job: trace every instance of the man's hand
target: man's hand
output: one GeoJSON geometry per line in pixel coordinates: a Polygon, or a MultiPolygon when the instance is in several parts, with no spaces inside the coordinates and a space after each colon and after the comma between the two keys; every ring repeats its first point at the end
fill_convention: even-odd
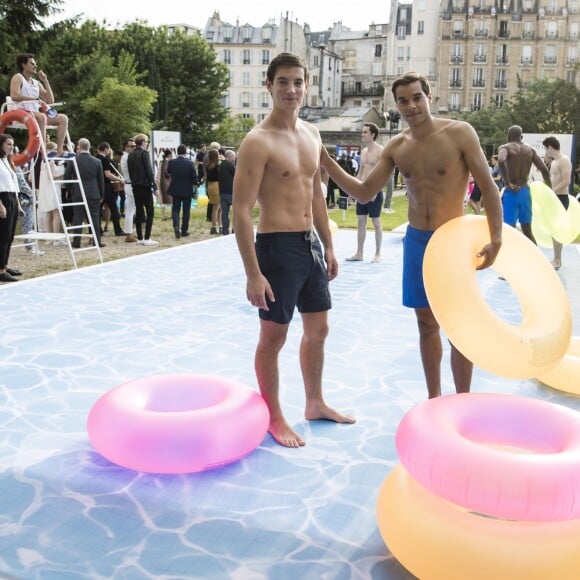
{"type": "Polygon", "coordinates": [[[326,264],[327,273],[329,281],[330,281],[336,278],[338,274],[338,264],[333,250],[326,250],[324,257],[326,264]]]}
{"type": "Polygon", "coordinates": [[[493,243],[487,243],[484,247],[477,255],[478,258],[483,258],[482,262],[477,266],[476,270],[482,270],[491,266],[495,261],[501,247],[501,242],[497,242],[493,243]]]}
{"type": "Polygon", "coordinates": [[[46,73],[42,70],[38,70],[38,74],[37,72],[38,78],[43,84],[47,82],[48,80],[46,73]]]}
{"type": "Polygon", "coordinates": [[[246,288],[247,298],[251,305],[267,311],[269,310],[266,297],[272,302],[275,302],[275,297],[271,287],[267,279],[261,274],[258,276],[247,279],[247,284],[246,288]]]}

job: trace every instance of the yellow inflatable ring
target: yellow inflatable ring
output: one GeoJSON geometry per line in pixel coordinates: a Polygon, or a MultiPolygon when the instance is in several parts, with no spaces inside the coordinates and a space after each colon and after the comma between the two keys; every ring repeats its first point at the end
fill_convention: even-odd
{"type": "Polygon", "coordinates": [[[510,378],[534,378],[546,372],[557,364],[564,355],[570,340],[572,323],[568,297],[559,278],[546,258],[536,246],[514,228],[503,225],[503,244],[495,262],[493,268],[509,282],[520,303],[523,321],[517,325],[509,324],[494,313],[485,301],[477,282],[476,268],[480,260],[476,255],[490,239],[486,218],[479,216],[464,216],[449,221],[435,231],[427,246],[424,258],[423,273],[427,297],[436,319],[453,345],[475,364],[493,374],[510,378]]]}
{"type": "Polygon", "coordinates": [[[553,388],[573,394],[580,395],[580,337],[572,337],[567,351],[563,358],[554,368],[543,374],[537,377],[539,381],[553,388]]]}
{"type": "Polygon", "coordinates": [[[537,181],[530,184],[533,212],[532,229],[537,242],[546,247],[552,247],[552,238],[563,244],[571,244],[580,233],[580,223],[578,216],[577,200],[570,196],[568,210],[566,210],[557,196],[545,183],[537,181]]]}
{"type": "Polygon", "coordinates": [[[421,486],[399,465],[388,476],[380,489],[377,502],[378,525],[382,536],[392,554],[413,574],[422,580],[465,580],[544,580],[551,577],[560,580],[577,580],[580,576],[580,520],[556,522],[516,522],[478,516],[441,499],[421,486]]]}

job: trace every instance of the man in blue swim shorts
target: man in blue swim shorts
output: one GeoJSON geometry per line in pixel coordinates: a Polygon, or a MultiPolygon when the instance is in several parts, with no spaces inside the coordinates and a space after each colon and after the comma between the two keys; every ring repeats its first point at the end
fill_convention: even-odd
{"type": "Polygon", "coordinates": [[[551,186],[549,170],[539,156],[534,148],[522,142],[522,130],[520,126],[514,125],[508,129],[508,143],[501,146],[498,151],[498,164],[505,186],[502,197],[503,214],[505,223],[513,227],[519,222],[522,231],[535,245],[536,241],[531,229],[532,215],[532,204],[528,180],[531,168],[533,164],[539,169],[546,183],[551,186]]]}
{"type": "Polygon", "coordinates": [[[300,346],[300,361],[306,396],[305,418],[309,420],[323,419],[341,423],[354,423],[354,419],[331,408],[325,403],[322,393],[322,378],[325,340],[328,333],[328,311],[331,307],[329,282],[338,275],[338,265],[334,252],[325,199],[322,193],[319,159],[322,143],[317,129],[297,117],[308,86],[307,68],[299,57],[289,53],[280,53],[270,62],[266,77],[266,87],[272,96],[273,108],[270,114],[247,134],[239,148],[234,184],[233,209],[235,236],[247,276],[246,295],[251,305],[259,309],[260,335],[255,355],[255,368],[260,391],[270,411],[269,432],[278,443],[287,447],[298,447],[305,444],[302,438],[287,422],[282,412],[279,397],[278,355],[285,342],[290,322],[296,306],[302,316],[303,334],[300,346]],[[252,212],[257,201],[260,208],[256,239],[254,239],[252,212]]]}
{"type": "MultiPolygon", "coordinates": [[[[397,107],[408,127],[390,140],[384,148],[374,170],[362,181],[348,175],[323,152],[321,162],[337,185],[362,203],[368,201],[388,181],[396,165],[404,177],[409,201],[408,219],[409,223],[404,241],[403,276],[403,304],[414,309],[418,324],[420,352],[429,398],[441,395],[440,369],[442,357],[442,345],[439,326],[430,307],[424,288],[422,270],[425,248],[434,231],[447,222],[464,214],[464,200],[470,171],[481,190],[491,239],[477,255],[481,259],[480,270],[493,264],[501,245],[502,212],[498,193],[475,131],[469,124],[459,121],[432,118],[430,110],[431,95],[428,79],[416,73],[407,73],[393,82],[392,91],[397,107]]],[[[473,364],[451,344],[451,365],[456,393],[470,391],[473,364]]]]}

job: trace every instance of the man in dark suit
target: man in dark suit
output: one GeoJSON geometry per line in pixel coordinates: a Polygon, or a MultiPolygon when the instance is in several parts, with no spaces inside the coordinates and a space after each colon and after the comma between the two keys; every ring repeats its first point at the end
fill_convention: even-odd
{"type": "MultiPolygon", "coordinates": [[[[100,160],[90,155],[90,143],[88,139],[82,137],[78,142],[78,153],[76,160],[79,176],[76,175],[74,161],[67,162],[64,178],[66,180],[81,180],[89,210],[90,223],[99,245],[104,246],[101,242],[100,212],[105,190],[103,169],[100,160]]],[[[80,205],[73,208],[73,226],[81,226],[86,215],[84,207],[80,205]]],[[[82,202],[82,195],[79,183],[74,183],[72,202],[82,202]]],[[[73,237],[73,247],[80,248],[81,239],[79,235],[73,237]]],[[[80,233],[82,229],[77,229],[74,233],[80,233]]]]}
{"type": "Polygon", "coordinates": [[[191,204],[195,189],[197,186],[197,173],[194,164],[187,156],[187,147],[182,144],[177,147],[177,157],[169,161],[167,171],[171,179],[167,194],[172,197],[172,217],[175,236],[178,240],[181,236],[188,236],[191,204]],[[179,226],[181,210],[182,211],[181,230],[179,226]]]}
{"type": "Polygon", "coordinates": [[[218,171],[218,177],[220,196],[220,201],[222,213],[222,235],[229,235],[230,220],[229,215],[233,199],[233,184],[235,172],[236,153],[232,150],[225,151],[225,159],[219,164],[218,171]]]}

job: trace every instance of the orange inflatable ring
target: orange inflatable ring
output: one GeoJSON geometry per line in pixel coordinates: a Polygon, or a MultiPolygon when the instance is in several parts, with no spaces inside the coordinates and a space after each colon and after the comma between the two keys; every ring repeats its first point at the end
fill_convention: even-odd
{"type": "Polygon", "coordinates": [[[544,580],[551,577],[560,580],[577,580],[580,576],[580,520],[553,522],[522,522],[494,519],[471,513],[438,497],[421,486],[399,465],[388,476],[380,489],[377,502],[378,525],[382,536],[392,554],[415,576],[424,580],[462,580],[466,578],[473,580],[544,580]]]}
{"type": "Polygon", "coordinates": [[[476,268],[480,261],[477,254],[489,240],[489,231],[486,219],[480,216],[464,216],[449,221],[435,231],[426,248],[423,265],[424,282],[429,303],[436,319],[452,344],[472,362],[491,373],[508,378],[535,378],[553,368],[564,356],[571,338],[572,320],[568,296],[558,276],[542,252],[530,241],[514,228],[504,225],[502,230],[503,244],[492,268],[507,280],[521,305],[522,319],[519,325],[510,324],[498,316],[486,302],[478,284],[476,268]]]}
{"type": "Polygon", "coordinates": [[[28,141],[24,151],[14,156],[12,160],[15,166],[23,165],[31,161],[38,151],[41,143],[41,134],[39,126],[32,112],[21,109],[15,109],[6,112],[0,116],[0,133],[4,133],[5,130],[10,123],[15,122],[23,123],[26,126],[28,134],[28,141]]]}
{"type": "Polygon", "coordinates": [[[562,360],[555,367],[544,374],[537,377],[539,381],[550,387],[573,394],[580,395],[580,337],[572,337],[567,351],[562,360]]]}

